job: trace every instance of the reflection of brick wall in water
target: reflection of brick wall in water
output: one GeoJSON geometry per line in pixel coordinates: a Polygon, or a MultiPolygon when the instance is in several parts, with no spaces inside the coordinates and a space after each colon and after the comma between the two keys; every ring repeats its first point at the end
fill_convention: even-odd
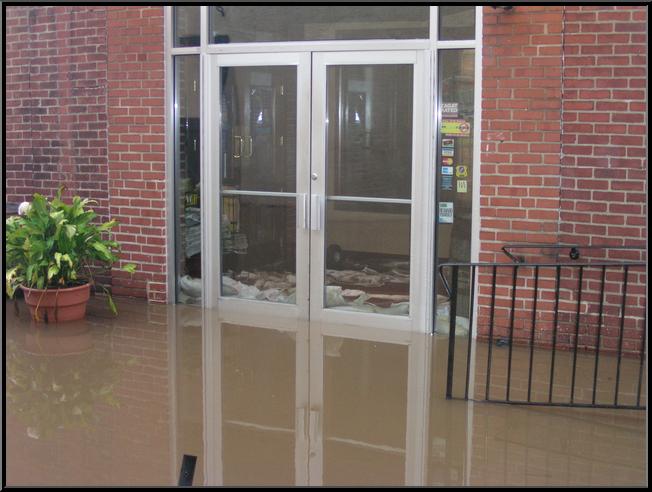
{"type": "Polygon", "coordinates": [[[94,414],[99,421],[86,433],[80,428],[54,429],[51,438],[33,439],[27,436],[25,425],[14,416],[9,407],[7,418],[7,447],[13,451],[7,455],[8,483],[24,483],[50,485],[76,483],[92,485],[128,485],[173,484],[172,470],[178,468],[171,460],[170,374],[168,369],[169,343],[165,312],[148,312],[147,322],[123,303],[120,317],[116,318],[110,333],[105,332],[106,324],[93,331],[94,351],[99,354],[106,351],[119,369],[119,377],[113,393],[121,408],[112,408],[102,402],[94,405],[94,414]],[[124,365],[130,359],[136,361],[131,365],[124,365]]]}

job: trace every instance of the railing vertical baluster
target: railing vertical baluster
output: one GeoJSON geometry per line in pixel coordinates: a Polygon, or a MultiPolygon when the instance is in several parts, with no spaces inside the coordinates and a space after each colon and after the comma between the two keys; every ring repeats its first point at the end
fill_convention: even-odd
{"type": "Polygon", "coordinates": [[[557,330],[558,318],[560,286],[560,279],[561,267],[557,265],[556,270],[556,277],[555,300],[553,327],[552,354],[551,352],[551,365],[549,387],[549,403],[552,403],[552,398],[554,379],[555,358],[556,344],[557,330]]]}
{"type": "Polygon", "coordinates": [[[490,379],[491,375],[491,361],[493,341],[494,316],[495,310],[496,276],[497,266],[493,264],[492,283],[492,290],[491,311],[490,315],[489,338],[488,348],[487,367],[487,375],[485,393],[485,400],[489,400],[490,379]]]}
{"type": "MultiPolygon", "coordinates": [[[[479,288],[487,284],[479,280],[483,267],[492,267],[489,320],[487,335],[477,332],[488,340],[484,400],[497,403],[574,407],[625,409],[646,409],[645,396],[646,382],[644,373],[647,351],[647,310],[643,315],[642,321],[644,330],[638,334],[638,322],[628,329],[638,337],[633,343],[628,337],[627,344],[637,344],[630,352],[625,340],[626,316],[634,314],[631,310],[627,310],[628,292],[632,298],[632,281],[636,286],[639,280],[636,274],[630,282],[629,275],[630,267],[646,267],[647,263],[621,262],[571,263],[562,261],[554,263],[548,262],[510,264],[498,263],[445,263],[438,268],[442,283],[449,298],[449,331],[446,394],[446,399],[460,398],[454,396],[455,384],[455,366],[456,350],[465,350],[457,347],[458,296],[460,292],[460,267],[469,267],[470,289],[463,290],[464,295],[470,294],[468,320],[465,379],[463,400],[481,398],[482,390],[475,385],[471,388],[472,357],[474,336],[476,281],[479,288]],[[613,402],[598,403],[598,383],[600,367],[604,368],[604,353],[602,346],[609,326],[608,295],[607,272],[615,267],[623,269],[619,329],[617,345],[617,359],[613,402]],[[518,290],[518,276],[524,267],[532,268],[533,286],[531,313],[531,332],[523,335],[523,343],[529,343],[527,386],[527,399],[512,399],[512,373],[518,371],[518,345],[519,327],[516,318],[516,297],[524,298],[527,294],[518,290]],[[551,333],[550,358],[548,389],[548,398],[538,401],[534,372],[535,360],[534,355],[536,344],[542,342],[548,348],[548,341],[538,335],[536,331],[542,329],[541,320],[538,313],[549,287],[543,286],[542,269],[554,269],[554,308],[551,333]],[[584,322],[590,324],[590,332],[581,332],[589,336],[590,344],[584,340],[582,347],[595,349],[591,400],[584,402],[576,400],[583,398],[581,374],[580,337],[582,318],[582,305],[590,301],[591,305],[583,310],[595,317],[594,303],[598,304],[597,331],[593,339],[595,326],[585,315],[584,322]],[[503,333],[496,319],[497,297],[507,295],[497,286],[498,267],[512,267],[510,314],[507,334],[503,333]],[[503,346],[508,342],[507,378],[505,391],[495,388],[501,395],[491,395],[493,352],[495,337],[499,342],[496,346],[503,346]],[[557,342],[564,354],[563,363],[567,355],[572,358],[569,401],[564,398],[554,402],[555,394],[556,372],[563,372],[564,367],[557,365],[557,342]],[[622,402],[620,392],[628,391],[620,380],[630,377],[623,360],[631,351],[634,367],[638,358],[638,380],[634,380],[636,369],[631,372],[632,391],[628,393],[636,393],[635,403],[622,402]],[[584,272],[601,268],[599,295],[599,300],[588,300],[583,283],[594,277],[584,272]],[[567,292],[576,291],[575,306],[569,308],[575,311],[574,329],[566,330],[566,311],[559,313],[566,307],[565,300],[570,298],[567,292]],[[563,268],[570,268],[571,274],[561,293],[563,268]],[[577,284],[571,280],[578,266],[577,284]],[[446,269],[452,270],[450,283],[446,275],[446,269]],[[570,340],[574,331],[575,337],[571,345],[570,340]],[[566,354],[566,350],[572,350],[573,354],[566,354]],[[569,344],[565,342],[568,332],[569,344]],[[541,294],[542,302],[538,302],[541,294]]],[[[529,276],[520,286],[530,288],[529,276]]],[[[501,275],[507,280],[504,284],[505,290],[509,288],[507,274],[501,275]]],[[[543,278],[549,278],[550,274],[546,273],[543,278]]],[[[542,352],[544,359],[549,357],[542,352]]]]}
{"type": "Polygon", "coordinates": [[[511,310],[510,314],[509,337],[509,350],[508,361],[507,378],[506,397],[506,401],[510,402],[511,376],[513,345],[514,322],[515,310],[516,288],[517,273],[518,271],[518,265],[513,265],[512,282],[512,289],[511,310]]]}
{"type": "Polygon", "coordinates": [[[614,405],[618,405],[618,397],[620,373],[622,354],[622,349],[624,333],[625,310],[626,304],[627,285],[628,277],[628,267],[626,264],[624,267],[623,292],[622,296],[621,313],[620,328],[618,352],[616,379],[614,401],[614,405]]]}
{"type": "Polygon", "coordinates": [[[451,295],[449,307],[449,339],[448,368],[446,396],[447,400],[452,398],[454,362],[455,338],[456,327],[457,309],[458,270],[459,266],[454,264],[453,269],[451,295]]]}
{"type": "Polygon", "coordinates": [[[592,398],[592,404],[595,405],[596,401],[596,395],[598,372],[598,368],[600,352],[602,323],[603,322],[604,294],[606,274],[606,265],[602,265],[602,270],[601,283],[599,312],[598,329],[596,347],[596,352],[594,370],[594,376],[592,398]]]}
{"type": "Polygon", "coordinates": [[[470,376],[471,354],[473,327],[474,303],[475,283],[476,273],[476,269],[475,265],[471,265],[471,285],[470,302],[469,325],[468,337],[467,356],[466,378],[465,385],[465,400],[468,400],[468,396],[470,376]]]}
{"type": "Polygon", "coordinates": [[[573,357],[572,376],[570,400],[571,405],[574,401],[574,397],[576,377],[577,356],[579,336],[580,317],[582,292],[583,270],[583,266],[579,265],[579,273],[577,299],[576,316],[575,331],[574,350],[573,357]]]}
{"type": "Polygon", "coordinates": [[[539,265],[535,266],[534,274],[535,278],[534,283],[533,306],[532,313],[532,324],[530,338],[529,370],[528,377],[528,386],[527,401],[531,403],[531,389],[532,383],[533,361],[533,357],[535,338],[536,317],[537,303],[537,297],[539,274],[539,265]]]}
{"type": "Polygon", "coordinates": [[[643,370],[645,355],[645,348],[647,327],[646,320],[646,314],[643,320],[643,326],[641,346],[641,352],[639,366],[639,371],[637,391],[637,401],[636,406],[640,407],[641,388],[642,384],[643,370]]]}

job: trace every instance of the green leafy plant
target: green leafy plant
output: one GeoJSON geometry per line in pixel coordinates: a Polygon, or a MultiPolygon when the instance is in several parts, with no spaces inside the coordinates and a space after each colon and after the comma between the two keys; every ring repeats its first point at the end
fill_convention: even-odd
{"type": "MultiPolygon", "coordinates": [[[[88,283],[95,285],[92,266],[99,265],[109,268],[118,260],[119,246],[117,242],[105,238],[117,222],[113,220],[99,224],[93,222],[97,215],[93,210],[85,207],[95,201],[74,196],[71,204],[64,203],[61,198],[64,187],[60,187],[55,197],[50,201],[38,193],[33,195],[33,199],[24,215],[6,218],[5,241],[6,292],[12,299],[18,286],[40,289],[56,289],[76,286],[88,283]]],[[[106,287],[101,286],[106,293],[109,307],[113,313],[118,313],[110,293],[106,287]]],[[[121,268],[125,271],[134,273],[136,265],[128,264],[121,268]]]]}

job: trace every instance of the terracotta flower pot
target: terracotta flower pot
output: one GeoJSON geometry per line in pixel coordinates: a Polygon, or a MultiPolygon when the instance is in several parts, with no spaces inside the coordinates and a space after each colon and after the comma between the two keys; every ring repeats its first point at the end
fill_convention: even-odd
{"type": "Polygon", "coordinates": [[[29,308],[33,319],[40,321],[45,321],[46,314],[48,322],[60,322],[78,320],[85,318],[86,306],[90,296],[90,284],[86,284],[76,287],[56,289],[33,289],[21,286],[24,293],[26,303],[29,308]]]}

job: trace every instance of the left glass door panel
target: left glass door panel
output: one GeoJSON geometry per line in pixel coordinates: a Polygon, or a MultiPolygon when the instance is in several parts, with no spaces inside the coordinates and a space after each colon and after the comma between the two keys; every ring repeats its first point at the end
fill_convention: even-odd
{"type": "Polygon", "coordinates": [[[221,296],[278,303],[296,304],[297,272],[296,268],[297,204],[296,196],[297,168],[297,66],[223,66],[219,68],[221,119],[220,148],[221,215],[220,222],[221,252],[221,296]]]}

